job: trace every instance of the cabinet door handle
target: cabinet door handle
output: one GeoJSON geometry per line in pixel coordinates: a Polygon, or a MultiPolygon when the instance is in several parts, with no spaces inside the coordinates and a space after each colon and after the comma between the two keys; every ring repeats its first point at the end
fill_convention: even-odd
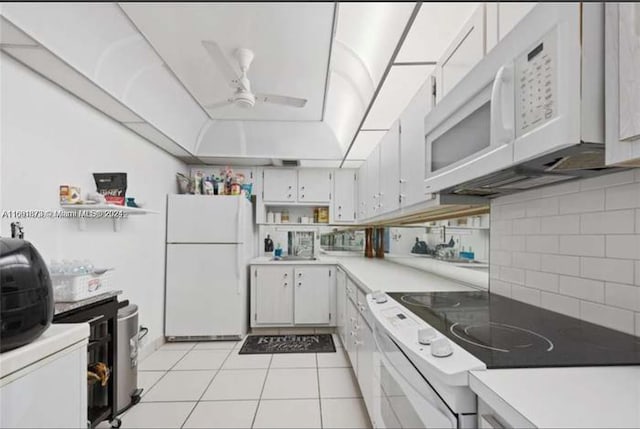
{"type": "Polygon", "coordinates": [[[481,417],[489,426],[490,428],[495,429],[502,429],[506,426],[504,426],[498,421],[496,417],[491,414],[482,414],[481,417]]]}
{"type": "Polygon", "coordinates": [[[284,287],[288,286],[288,282],[286,282],[283,284],[283,288],[284,287]]]}
{"type": "Polygon", "coordinates": [[[284,273],[284,277],[287,278],[288,277],[288,273],[284,273]]]}
{"type": "Polygon", "coordinates": [[[360,346],[364,344],[363,341],[357,340],[355,340],[354,343],[355,346],[360,346]]]}
{"type": "Polygon", "coordinates": [[[302,194],[301,197],[301,199],[304,198],[304,194],[302,194]]]}
{"type": "Polygon", "coordinates": [[[297,286],[298,285],[299,288],[302,284],[302,282],[298,282],[297,286]]]}

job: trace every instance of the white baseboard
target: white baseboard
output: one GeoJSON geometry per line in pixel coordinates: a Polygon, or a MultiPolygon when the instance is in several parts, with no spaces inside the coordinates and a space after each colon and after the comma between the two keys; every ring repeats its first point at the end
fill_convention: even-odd
{"type": "Polygon", "coordinates": [[[165,342],[164,336],[160,336],[152,340],[145,340],[138,353],[138,360],[141,361],[150,355],[162,346],[165,342]]]}

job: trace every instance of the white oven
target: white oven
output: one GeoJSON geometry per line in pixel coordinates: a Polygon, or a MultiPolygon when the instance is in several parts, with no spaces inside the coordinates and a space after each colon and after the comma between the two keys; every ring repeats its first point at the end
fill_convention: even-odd
{"type": "Polygon", "coordinates": [[[374,403],[376,427],[383,428],[458,428],[458,420],[456,416],[411,363],[398,346],[383,332],[379,329],[375,329],[374,336],[379,358],[377,362],[378,367],[375,372],[378,384],[375,389],[374,403]]]}
{"type": "Polygon", "coordinates": [[[559,3],[546,4],[540,3],[441,100],[425,118],[426,171],[425,192],[430,193],[495,172],[543,155],[584,142],[603,144],[604,140],[603,91],[603,4],[559,3]]]}

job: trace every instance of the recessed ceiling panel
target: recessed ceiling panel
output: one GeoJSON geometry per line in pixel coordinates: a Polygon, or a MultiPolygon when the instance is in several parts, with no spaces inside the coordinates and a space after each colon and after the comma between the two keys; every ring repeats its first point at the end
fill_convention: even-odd
{"type": "Polygon", "coordinates": [[[283,95],[308,99],[307,106],[300,108],[269,104],[256,104],[253,108],[245,109],[232,105],[207,111],[213,119],[278,120],[294,121],[321,120],[331,40],[334,4],[326,2],[311,3],[122,3],[121,7],[200,104],[204,105],[227,99],[233,94],[233,90],[203,46],[202,40],[216,41],[235,68],[234,51],[239,48],[251,49],[255,56],[248,72],[253,92],[283,95]]]}
{"type": "Polygon", "coordinates": [[[47,50],[40,47],[12,46],[3,48],[3,51],[43,76],[119,122],[142,122],[141,118],[87,78],[47,50]]]}
{"type": "Polygon", "coordinates": [[[2,17],[0,17],[0,44],[5,45],[18,45],[37,46],[36,42],[22,31],[15,26],[10,22],[2,17]]]}
{"type": "Polygon", "coordinates": [[[360,131],[357,136],[351,149],[349,152],[347,160],[366,160],[376,146],[388,131],[360,131]]]}
{"type": "Polygon", "coordinates": [[[123,125],[170,153],[176,156],[191,156],[191,154],[181,146],[163,134],[148,123],[135,123],[123,123],[123,125]]]}
{"type": "Polygon", "coordinates": [[[363,129],[389,129],[393,123],[400,115],[425,81],[434,68],[434,66],[419,65],[415,66],[393,66],[390,71],[365,121],[363,129]]]}
{"type": "Polygon", "coordinates": [[[395,61],[400,62],[412,62],[439,61],[446,49],[473,13],[480,3],[472,2],[423,2],[420,10],[395,61]]]}

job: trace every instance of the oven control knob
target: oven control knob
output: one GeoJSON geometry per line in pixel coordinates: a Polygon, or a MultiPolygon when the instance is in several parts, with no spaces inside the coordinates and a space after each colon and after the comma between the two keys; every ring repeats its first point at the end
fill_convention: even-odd
{"type": "Polygon", "coordinates": [[[378,291],[373,293],[373,298],[376,303],[381,304],[387,302],[387,297],[385,293],[381,291],[378,291]]]}
{"type": "Polygon", "coordinates": [[[440,339],[433,341],[431,345],[431,354],[436,357],[445,357],[449,356],[453,353],[453,349],[449,340],[445,338],[440,338],[440,339]]]}
{"type": "Polygon", "coordinates": [[[426,328],[420,328],[418,331],[418,341],[420,344],[427,345],[431,344],[436,338],[437,337],[437,333],[435,329],[430,327],[426,328]]]}

